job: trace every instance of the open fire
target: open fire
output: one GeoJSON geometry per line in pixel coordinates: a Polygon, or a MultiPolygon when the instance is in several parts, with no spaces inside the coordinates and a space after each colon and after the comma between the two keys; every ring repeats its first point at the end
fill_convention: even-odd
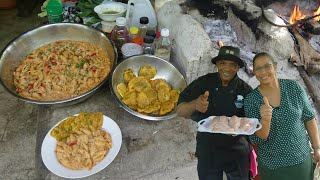
{"type": "Polygon", "coordinates": [[[295,5],[295,6],[290,16],[290,18],[289,23],[292,24],[296,23],[297,21],[305,18],[306,16],[305,14],[304,16],[300,10],[299,5],[295,5]]]}
{"type": "MultiPolygon", "coordinates": [[[[313,15],[317,15],[320,14],[320,5],[318,9],[318,10],[313,13],[313,15]]],[[[315,18],[316,21],[320,21],[320,16],[316,17],[315,18]]]]}
{"type": "MultiPolygon", "coordinates": [[[[296,23],[298,21],[306,18],[307,16],[307,15],[303,13],[300,9],[299,5],[295,5],[293,11],[291,13],[289,23],[292,24],[296,23]]],[[[314,12],[313,13],[314,17],[315,16],[320,14],[320,5],[317,10],[314,12]]],[[[318,16],[314,18],[314,21],[320,21],[320,16],[318,16]]]]}

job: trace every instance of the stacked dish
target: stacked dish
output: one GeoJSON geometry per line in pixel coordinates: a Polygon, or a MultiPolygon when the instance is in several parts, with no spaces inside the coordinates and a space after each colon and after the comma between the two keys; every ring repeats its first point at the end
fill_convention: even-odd
{"type": "Polygon", "coordinates": [[[103,21],[101,21],[102,26],[102,30],[105,32],[110,33],[116,24],[115,21],[118,17],[122,17],[124,16],[127,9],[126,5],[122,3],[116,2],[105,2],[107,3],[103,3],[95,7],[94,10],[103,21]]]}

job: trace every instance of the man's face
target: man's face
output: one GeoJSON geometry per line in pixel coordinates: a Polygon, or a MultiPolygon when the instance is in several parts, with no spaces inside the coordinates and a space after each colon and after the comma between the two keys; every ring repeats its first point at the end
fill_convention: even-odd
{"type": "Polygon", "coordinates": [[[216,62],[216,66],[222,82],[227,84],[234,78],[237,73],[238,69],[239,71],[240,66],[239,64],[233,61],[225,60],[220,60],[216,62]]]}

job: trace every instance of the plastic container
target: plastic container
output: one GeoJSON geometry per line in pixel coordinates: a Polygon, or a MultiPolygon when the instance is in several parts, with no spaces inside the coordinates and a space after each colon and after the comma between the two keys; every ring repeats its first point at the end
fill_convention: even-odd
{"type": "Polygon", "coordinates": [[[135,55],[139,55],[143,54],[143,50],[142,46],[139,45],[134,43],[127,43],[125,44],[121,47],[121,51],[124,59],[135,55]]]}
{"type": "Polygon", "coordinates": [[[143,50],[145,54],[149,54],[153,55],[154,53],[155,47],[153,41],[154,43],[154,38],[151,36],[145,36],[144,39],[143,50]]]}
{"type": "Polygon", "coordinates": [[[128,25],[131,27],[134,26],[139,27],[140,23],[140,18],[143,17],[148,17],[149,21],[149,28],[152,29],[156,29],[157,25],[157,20],[155,12],[152,5],[149,0],[129,0],[128,3],[127,8],[126,17],[128,21],[128,25]],[[135,5],[130,5],[133,4],[135,5]]]}
{"type": "Polygon", "coordinates": [[[146,36],[146,33],[149,27],[149,21],[148,17],[141,17],[139,23],[140,21],[139,32],[140,36],[142,37],[146,36]]]}
{"type": "Polygon", "coordinates": [[[126,43],[130,42],[128,29],[127,28],[126,23],[126,19],[123,17],[118,17],[116,20],[116,25],[112,31],[111,34],[111,40],[113,40],[118,50],[120,50],[122,46],[126,43]]]}
{"type": "Polygon", "coordinates": [[[171,49],[171,42],[169,38],[169,29],[164,28],[162,29],[161,30],[161,35],[155,46],[155,56],[159,57],[168,61],[170,61],[171,49]]]}
{"type": "Polygon", "coordinates": [[[46,8],[48,19],[49,23],[58,23],[63,21],[63,6],[60,0],[50,0],[47,5],[46,8]]]}

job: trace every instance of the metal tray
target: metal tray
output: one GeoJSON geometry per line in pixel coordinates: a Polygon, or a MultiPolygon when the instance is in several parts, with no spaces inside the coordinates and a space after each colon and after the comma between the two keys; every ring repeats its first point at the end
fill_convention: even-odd
{"type": "MultiPolygon", "coordinates": [[[[214,131],[208,128],[208,127],[211,123],[214,117],[217,117],[215,116],[211,116],[198,122],[198,131],[201,132],[217,133],[224,134],[241,135],[251,135],[257,131],[258,130],[262,128],[262,124],[260,123],[258,119],[254,118],[248,118],[250,121],[251,126],[248,130],[244,131],[233,132],[221,131],[214,131]]],[[[232,117],[228,117],[226,118],[230,118],[232,117]]],[[[239,118],[241,118],[240,116],[239,118]]]]}

